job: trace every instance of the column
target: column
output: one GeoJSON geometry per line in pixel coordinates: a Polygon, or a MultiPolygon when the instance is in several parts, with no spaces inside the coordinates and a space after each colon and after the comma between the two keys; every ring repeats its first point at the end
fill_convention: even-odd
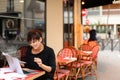
{"type": "Polygon", "coordinates": [[[55,53],[57,54],[59,50],[63,48],[63,0],[47,0],[46,5],[46,32],[47,30],[46,34],[46,38],[47,42],[46,40],[47,43],[46,44],[54,49],[55,53]]]}
{"type": "Polygon", "coordinates": [[[74,40],[75,42],[74,43],[76,48],[80,47],[80,46],[83,42],[83,26],[81,24],[81,18],[82,20],[81,15],[81,0],[74,0],[74,31],[75,29],[74,34],[75,34],[74,38],[75,36],[74,40]]]}

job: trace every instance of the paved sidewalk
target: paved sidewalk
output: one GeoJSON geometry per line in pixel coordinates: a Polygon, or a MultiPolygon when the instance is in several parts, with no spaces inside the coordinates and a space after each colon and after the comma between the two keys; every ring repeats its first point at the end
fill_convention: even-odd
{"type": "MultiPolygon", "coordinates": [[[[98,58],[98,63],[97,72],[98,76],[97,74],[98,77],[97,80],[120,80],[120,51],[113,51],[113,52],[110,50],[105,50],[103,51],[99,51],[98,58]]],[[[95,80],[95,78],[90,76],[89,76],[84,79],[86,80],[95,80]]]]}

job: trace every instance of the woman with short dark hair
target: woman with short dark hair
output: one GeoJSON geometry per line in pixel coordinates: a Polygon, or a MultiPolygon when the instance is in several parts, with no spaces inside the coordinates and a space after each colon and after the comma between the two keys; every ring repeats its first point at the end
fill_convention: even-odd
{"type": "Polygon", "coordinates": [[[39,30],[33,29],[35,30],[31,30],[28,32],[27,39],[28,43],[29,41],[29,45],[32,47],[28,47],[27,52],[26,50],[26,54],[24,58],[25,60],[23,61],[27,62],[22,66],[24,67],[32,69],[40,70],[44,70],[45,71],[45,75],[38,77],[40,78],[34,79],[37,80],[53,80],[54,73],[56,68],[56,64],[54,50],[51,48],[43,44],[42,42],[43,38],[42,40],[42,34],[40,30],[39,30]]]}

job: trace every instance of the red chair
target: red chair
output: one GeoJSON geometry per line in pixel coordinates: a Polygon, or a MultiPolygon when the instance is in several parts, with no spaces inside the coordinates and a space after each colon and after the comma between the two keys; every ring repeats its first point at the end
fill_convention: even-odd
{"type": "Polygon", "coordinates": [[[97,45],[93,47],[91,56],[90,56],[92,61],[94,62],[96,69],[97,67],[97,57],[98,57],[99,45],[98,47],[97,45]]]}
{"type": "MultiPolygon", "coordinates": [[[[84,80],[85,75],[85,71],[87,67],[87,66],[92,64],[92,62],[89,62],[85,61],[87,62],[82,62],[81,58],[82,58],[81,52],[83,52],[81,51],[82,50],[78,51],[77,55],[78,53],[77,57],[77,61],[75,62],[74,63],[71,68],[76,71],[75,72],[75,73],[72,74],[72,78],[75,80],[79,79],[77,78],[82,78],[82,80],[84,80]]],[[[73,70],[73,72],[74,72],[74,71],[73,70]]]]}
{"type": "Polygon", "coordinates": [[[65,80],[68,80],[68,78],[70,74],[70,70],[66,69],[59,69],[58,72],[65,74],[65,80]]]}
{"type": "Polygon", "coordinates": [[[96,80],[97,78],[97,57],[99,49],[99,46],[94,46],[92,50],[92,51],[91,55],[87,56],[89,58],[83,59],[82,58],[82,62],[85,64],[86,64],[84,68],[84,75],[93,74],[93,71],[96,76],[96,80]]]}
{"type": "Polygon", "coordinates": [[[68,69],[70,69],[71,72],[69,78],[72,79],[70,78],[77,80],[79,76],[79,74],[81,78],[82,77],[84,80],[84,74],[83,76],[84,70],[85,69],[83,69],[85,65],[85,64],[80,62],[80,56],[78,55],[78,51],[73,47],[70,46],[70,47],[63,48],[62,51],[61,49],[57,56],[58,57],[64,57],[62,58],[69,57],[76,57],[77,59],[77,61],[76,61],[71,64],[65,65],[68,69]],[[82,74],[80,74],[80,73],[81,73],[82,74]]]}
{"type": "Polygon", "coordinates": [[[82,78],[82,80],[84,80],[84,73],[83,75],[84,71],[84,68],[85,64],[81,62],[79,60],[75,62],[71,67],[72,69],[72,73],[74,74],[71,74],[72,79],[77,80],[78,78],[82,78]]]}
{"type": "Polygon", "coordinates": [[[58,71],[55,71],[54,76],[54,80],[64,80],[65,74],[57,72],[58,71]]]}
{"type": "Polygon", "coordinates": [[[23,46],[19,48],[17,52],[18,58],[23,61],[24,61],[25,55],[26,57],[26,52],[29,46],[23,46]]]}
{"type": "Polygon", "coordinates": [[[63,58],[67,57],[72,58],[70,57],[75,57],[76,55],[72,48],[70,47],[66,47],[62,49],[58,52],[57,57],[62,57],[63,58]]]}
{"type": "MultiPolygon", "coordinates": [[[[76,57],[77,51],[75,48],[70,46],[71,47],[66,47],[62,49],[58,52],[57,58],[62,58],[63,59],[67,57],[68,58],[76,57]]],[[[60,64],[60,69],[59,71],[65,73],[67,75],[69,74],[67,73],[71,74],[69,71],[71,71],[71,67],[74,63],[75,62],[71,62],[73,63],[63,64],[62,65],[60,64]],[[61,68],[66,68],[64,69],[70,70],[67,72],[66,70],[62,69],[61,68]]],[[[70,76],[69,77],[70,79],[70,76]]],[[[67,80],[67,79],[66,78],[66,80],[67,80]]]]}
{"type": "Polygon", "coordinates": [[[88,44],[90,46],[93,48],[95,46],[100,45],[96,42],[98,41],[89,41],[88,44]]]}
{"type": "Polygon", "coordinates": [[[62,80],[60,79],[64,80],[68,80],[68,77],[70,73],[70,70],[65,69],[61,69],[57,61],[56,62],[56,70],[54,76],[54,80],[62,80]]]}
{"type": "Polygon", "coordinates": [[[82,44],[81,46],[81,50],[84,51],[91,51],[92,49],[92,47],[90,45],[86,44],[82,44]]]}

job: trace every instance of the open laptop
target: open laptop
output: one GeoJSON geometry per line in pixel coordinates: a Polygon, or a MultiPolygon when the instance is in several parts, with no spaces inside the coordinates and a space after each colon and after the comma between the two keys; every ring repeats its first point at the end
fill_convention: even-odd
{"type": "Polygon", "coordinates": [[[38,73],[36,71],[29,69],[23,70],[21,67],[19,59],[15,57],[10,56],[9,54],[3,53],[3,54],[6,58],[9,66],[11,70],[12,70],[20,74],[32,74],[35,73],[33,74],[38,73]]]}

